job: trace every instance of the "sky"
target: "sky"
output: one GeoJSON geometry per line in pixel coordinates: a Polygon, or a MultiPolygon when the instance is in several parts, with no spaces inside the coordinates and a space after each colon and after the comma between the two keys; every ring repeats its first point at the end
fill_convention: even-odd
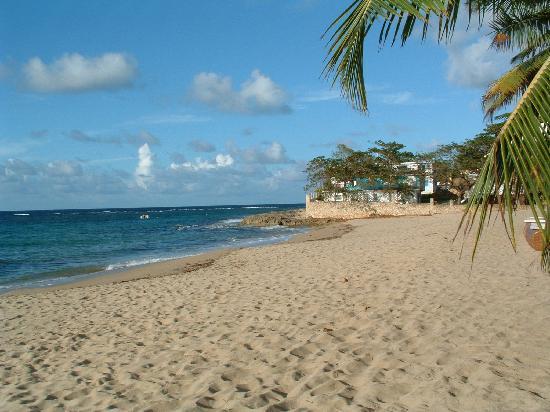
{"type": "Polygon", "coordinates": [[[347,1],[315,0],[245,0],[223,1],[119,0],[79,2],[56,0],[47,2],[3,0],[0,5],[0,210],[280,203],[304,202],[305,164],[315,156],[330,154],[340,142],[360,151],[369,148],[377,139],[399,141],[413,151],[427,151],[440,144],[471,138],[485,127],[481,99],[484,88],[508,67],[509,57],[490,49],[490,39],[476,28],[465,31],[466,22],[463,18],[451,44],[438,44],[433,33],[423,42],[416,36],[406,46],[380,49],[374,40],[366,41],[365,66],[369,114],[356,113],[321,74],[327,49],[322,35],[332,20],[348,5],[347,1]]]}

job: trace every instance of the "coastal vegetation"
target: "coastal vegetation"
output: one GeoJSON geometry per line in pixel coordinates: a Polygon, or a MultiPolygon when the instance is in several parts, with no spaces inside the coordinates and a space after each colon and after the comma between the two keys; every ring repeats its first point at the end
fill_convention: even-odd
{"type": "Polygon", "coordinates": [[[437,37],[440,42],[450,42],[463,8],[467,13],[469,26],[488,27],[494,48],[498,50],[512,50],[515,54],[511,61],[512,68],[490,85],[482,98],[486,117],[491,118],[500,110],[516,103],[514,109],[492,142],[472,192],[460,225],[467,233],[476,225],[473,258],[481,235],[496,202],[513,247],[515,248],[514,218],[512,213],[522,196],[526,198],[536,222],[543,235],[544,248],[541,254],[541,266],[550,272],[550,226],[543,223],[550,220],[550,1],[546,0],[368,0],[355,0],[328,27],[328,56],[324,74],[332,80],[333,84],[338,83],[343,95],[355,109],[366,113],[368,108],[364,74],[364,43],[367,36],[377,29],[379,46],[399,44],[403,46],[416,33],[419,26],[422,40],[428,36],[431,27],[437,27],[437,37]]]}
{"type": "Polygon", "coordinates": [[[393,141],[387,142],[378,139],[373,147],[365,151],[356,151],[343,144],[339,144],[331,157],[319,156],[309,161],[306,167],[307,181],[306,190],[313,190],[319,194],[325,191],[343,193],[347,191],[347,184],[361,178],[363,182],[382,182],[383,187],[391,190],[406,191],[408,186],[401,178],[405,173],[403,162],[411,161],[416,157],[413,153],[404,150],[405,146],[393,141]]]}
{"type": "Polygon", "coordinates": [[[318,156],[308,162],[306,168],[307,181],[306,190],[315,192],[319,198],[325,193],[349,193],[350,184],[355,181],[359,185],[359,189],[374,185],[381,190],[395,191],[401,194],[409,194],[415,189],[412,178],[425,178],[428,172],[437,184],[437,189],[434,194],[435,200],[445,200],[454,199],[461,201],[465,193],[473,187],[482,169],[488,152],[504,122],[490,123],[484,131],[461,143],[453,142],[437,146],[433,151],[414,153],[406,150],[404,145],[394,141],[377,140],[372,147],[364,151],[355,150],[343,144],[338,145],[332,156],[318,156]],[[405,162],[413,162],[422,167],[415,169],[408,168],[405,162]]]}
{"type": "MultiPolygon", "coordinates": [[[[420,161],[424,159],[431,162],[433,166],[433,175],[436,182],[456,196],[457,200],[461,201],[465,193],[473,187],[477,180],[485,162],[487,156],[498,134],[505,121],[500,121],[495,123],[490,123],[483,131],[472,138],[468,139],[461,143],[452,142],[448,144],[439,145],[434,151],[423,154],[418,154],[417,157],[420,161]]],[[[508,115],[502,115],[496,120],[501,120],[508,115]]]]}

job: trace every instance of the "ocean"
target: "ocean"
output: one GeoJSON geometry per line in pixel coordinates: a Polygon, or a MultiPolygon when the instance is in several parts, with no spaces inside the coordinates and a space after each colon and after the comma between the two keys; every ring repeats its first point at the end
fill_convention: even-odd
{"type": "Polygon", "coordinates": [[[272,204],[268,205],[238,205],[182,207],[92,209],[0,212],[0,293],[23,287],[41,287],[64,283],[103,273],[139,265],[194,255],[219,248],[251,246],[281,242],[300,232],[305,232],[304,228],[270,227],[243,227],[238,224],[246,215],[299,208],[304,204],[272,204]],[[148,215],[149,219],[142,219],[142,215],[148,215]]]}

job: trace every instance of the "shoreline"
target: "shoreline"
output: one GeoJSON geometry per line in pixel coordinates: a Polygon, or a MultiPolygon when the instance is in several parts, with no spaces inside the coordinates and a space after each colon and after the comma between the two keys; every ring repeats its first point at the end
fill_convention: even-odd
{"type": "MultiPolygon", "coordinates": [[[[550,348],[549,308],[550,278],[540,270],[538,253],[522,240],[513,254],[503,226],[495,225],[484,234],[473,266],[469,258],[473,240],[451,243],[461,216],[454,214],[390,219],[359,219],[297,236],[289,242],[225,251],[214,260],[203,256],[190,265],[177,267],[178,261],[146,266],[140,280],[117,279],[121,282],[0,298],[0,361],[3,365],[0,397],[3,408],[11,411],[46,410],[248,410],[400,410],[475,411],[550,410],[550,348]]],[[[516,222],[517,232],[521,230],[523,211],[516,222]]]]}
{"type": "Polygon", "coordinates": [[[143,279],[149,279],[191,272],[211,266],[217,260],[238,250],[258,248],[280,244],[307,242],[311,241],[335,239],[352,230],[351,226],[344,221],[321,226],[314,227],[307,232],[293,235],[287,240],[268,244],[238,247],[221,247],[195,255],[142,264],[137,266],[118,269],[111,272],[105,270],[100,272],[90,273],[83,279],[79,278],[72,281],[46,286],[26,287],[16,288],[0,294],[0,298],[7,296],[32,295],[54,291],[130,282],[143,279]]]}
{"type": "MultiPolygon", "coordinates": [[[[61,278],[45,279],[52,284],[20,285],[0,292],[0,296],[37,294],[47,291],[69,289],[97,285],[118,283],[147,278],[151,278],[169,275],[175,271],[189,272],[209,266],[218,259],[236,250],[260,247],[276,244],[280,244],[314,240],[321,238],[332,239],[342,235],[336,227],[350,227],[349,222],[354,220],[392,218],[410,216],[406,214],[357,216],[350,215],[340,211],[336,215],[312,217],[307,214],[307,209],[302,208],[274,211],[248,215],[242,218],[240,225],[244,227],[252,227],[281,226],[291,228],[303,227],[309,231],[291,235],[285,240],[241,246],[219,245],[191,255],[176,257],[170,257],[153,262],[140,263],[136,265],[119,267],[112,269],[106,268],[93,272],[71,275],[61,278]]],[[[437,213],[421,214],[417,211],[411,216],[430,216],[434,214],[456,212],[456,209],[447,209],[440,209],[437,213]]]]}

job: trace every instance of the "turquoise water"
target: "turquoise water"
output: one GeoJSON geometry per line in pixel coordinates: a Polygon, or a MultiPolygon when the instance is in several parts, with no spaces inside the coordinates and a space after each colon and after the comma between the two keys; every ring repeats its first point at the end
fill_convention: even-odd
{"type": "Polygon", "coordinates": [[[0,212],[0,293],[22,287],[37,287],[69,282],[94,273],[117,270],[143,264],[192,255],[218,248],[250,246],[284,241],[293,235],[304,231],[303,229],[280,227],[257,228],[240,226],[239,222],[246,215],[303,207],[303,204],[281,205],[261,205],[155,208],[33,211],[0,212]],[[150,219],[139,219],[142,214],[148,214],[150,219]]]}

